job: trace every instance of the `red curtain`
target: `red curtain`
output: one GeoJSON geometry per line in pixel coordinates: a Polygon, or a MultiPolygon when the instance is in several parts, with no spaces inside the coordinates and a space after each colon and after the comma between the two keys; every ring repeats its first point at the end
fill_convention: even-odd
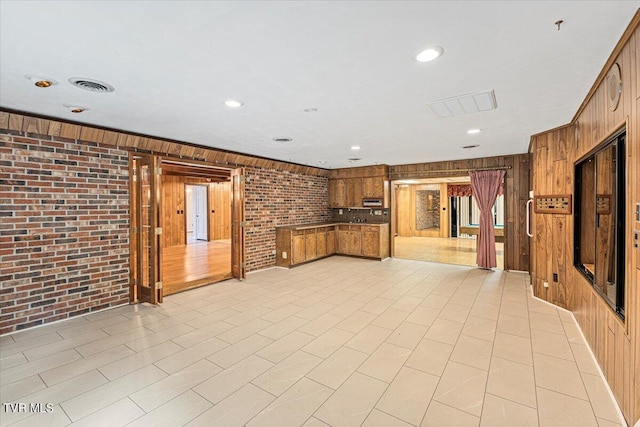
{"type": "MultiPolygon", "coordinates": [[[[471,184],[448,184],[447,189],[448,197],[463,197],[472,196],[473,192],[471,184]]],[[[498,193],[500,195],[504,194],[504,189],[503,184],[501,181],[498,193]]]]}
{"type": "Polygon", "coordinates": [[[474,198],[480,211],[479,232],[477,243],[477,257],[476,262],[479,267],[489,269],[497,266],[495,244],[495,236],[493,222],[491,214],[491,209],[496,199],[505,174],[505,170],[490,170],[486,171],[471,171],[470,174],[474,198]]]}
{"type": "Polygon", "coordinates": [[[470,184],[448,184],[447,189],[448,197],[464,197],[472,195],[472,188],[470,184]]]}

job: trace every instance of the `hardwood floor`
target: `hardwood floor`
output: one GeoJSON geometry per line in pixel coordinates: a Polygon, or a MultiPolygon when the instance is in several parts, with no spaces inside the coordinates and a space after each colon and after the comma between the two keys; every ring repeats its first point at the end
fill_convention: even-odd
{"type": "MultiPolygon", "coordinates": [[[[403,237],[397,236],[395,239],[395,257],[399,258],[469,266],[476,266],[476,239],[452,238],[422,237],[403,237]]],[[[504,269],[504,243],[497,242],[496,247],[497,269],[504,269]]]]}
{"type": "Polygon", "coordinates": [[[231,277],[231,249],[230,240],[219,240],[215,241],[191,243],[186,245],[179,245],[163,248],[163,295],[168,295],[202,285],[224,280],[231,277]]]}

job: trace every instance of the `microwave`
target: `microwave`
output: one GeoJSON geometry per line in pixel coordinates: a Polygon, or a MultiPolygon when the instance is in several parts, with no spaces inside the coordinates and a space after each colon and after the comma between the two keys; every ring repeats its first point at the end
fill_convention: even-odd
{"type": "Polygon", "coordinates": [[[365,207],[382,207],[383,205],[383,200],[381,199],[372,199],[365,198],[362,202],[362,206],[365,207]]]}

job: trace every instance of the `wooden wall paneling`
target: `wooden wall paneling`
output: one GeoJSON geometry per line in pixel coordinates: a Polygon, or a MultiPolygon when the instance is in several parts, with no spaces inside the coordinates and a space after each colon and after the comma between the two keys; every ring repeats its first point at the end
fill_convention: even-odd
{"type": "Polygon", "coordinates": [[[32,133],[40,135],[46,135],[48,131],[49,126],[49,122],[48,120],[32,117],[25,117],[23,121],[22,130],[23,132],[32,133]]]}
{"type": "Polygon", "coordinates": [[[79,138],[80,130],[80,126],[76,125],[77,124],[62,123],[60,130],[59,136],[65,138],[73,139],[77,139],[79,138]]]}
{"type": "Polygon", "coordinates": [[[22,126],[24,118],[22,115],[11,113],[9,117],[8,128],[9,130],[16,131],[22,131],[22,126]]]}
{"type": "Polygon", "coordinates": [[[117,132],[109,131],[104,131],[102,143],[109,145],[117,145],[118,138],[118,134],[117,132]]]}
{"type": "Polygon", "coordinates": [[[9,113],[4,111],[0,111],[0,129],[9,129],[9,123],[10,115],[9,113]]]}
{"type": "Polygon", "coordinates": [[[83,126],[80,132],[79,139],[84,141],[88,141],[98,143],[102,143],[104,137],[105,131],[99,129],[83,126]]]}
{"type": "MultiPolygon", "coordinates": [[[[566,287],[566,253],[565,240],[561,238],[557,238],[552,241],[553,249],[552,264],[552,271],[556,276],[551,276],[550,286],[554,286],[554,303],[564,308],[567,308],[566,287]],[[552,280],[557,276],[557,281],[552,280]]],[[[553,225],[553,236],[563,236],[567,233],[564,215],[555,215],[552,217],[553,225]]]]}
{"type": "Polygon", "coordinates": [[[163,234],[163,242],[165,247],[186,244],[186,229],[185,218],[186,214],[185,207],[185,181],[184,177],[167,175],[162,175],[162,203],[163,207],[162,211],[163,224],[162,222],[163,234]]]}

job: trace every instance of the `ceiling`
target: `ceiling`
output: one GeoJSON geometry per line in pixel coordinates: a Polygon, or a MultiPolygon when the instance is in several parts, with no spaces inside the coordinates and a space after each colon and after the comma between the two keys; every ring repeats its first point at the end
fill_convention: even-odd
{"type": "Polygon", "coordinates": [[[0,2],[0,108],[9,109],[324,168],[337,168],[381,163],[392,165],[480,157],[527,152],[530,135],[570,122],[639,5],[640,1],[441,1],[418,2],[318,1],[207,2],[203,1],[120,2],[110,1],[4,1],[0,2]],[[494,89],[497,109],[449,118],[438,118],[426,105],[441,99],[494,89]],[[114,86],[113,93],[95,93],[75,88],[67,80],[72,77],[93,78],[114,86]],[[432,45],[444,47],[444,55],[428,64],[415,61],[416,54],[432,45]],[[32,75],[56,80],[58,84],[42,90],[23,76],[32,75]],[[245,102],[241,108],[231,109],[223,103],[231,98],[245,102]],[[85,111],[74,115],[65,105],[85,107],[85,111]],[[481,128],[481,134],[467,135],[469,128],[481,128]],[[277,137],[293,138],[291,142],[274,142],[277,137]],[[469,145],[480,145],[472,149],[460,148],[469,145]],[[553,23],[563,19],[560,29],[553,23]]]}

